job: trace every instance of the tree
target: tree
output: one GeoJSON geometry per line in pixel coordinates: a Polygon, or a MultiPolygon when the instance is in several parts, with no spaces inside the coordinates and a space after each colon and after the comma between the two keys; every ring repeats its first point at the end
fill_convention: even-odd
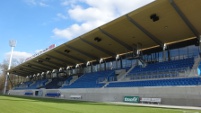
{"type": "Polygon", "coordinates": [[[5,76],[2,72],[0,75],[0,93],[3,93],[3,91],[5,80],[5,76]]]}
{"type": "MultiPolygon", "coordinates": [[[[1,64],[0,62],[0,92],[3,92],[4,88],[5,80],[8,68],[8,60],[4,60],[1,64]]],[[[17,79],[19,78],[15,75],[11,74],[9,76],[7,89],[11,89],[12,88],[12,84],[13,85],[19,84],[15,81],[19,81],[17,79]]],[[[21,60],[17,59],[13,59],[11,68],[16,66],[22,63],[24,60],[20,59],[21,60]]]]}
{"type": "Polygon", "coordinates": [[[0,77],[0,91],[3,91],[4,87],[5,79],[6,75],[6,71],[8,67],[8,65],[5,60],[4,60],[2,64],[0,64],[0,68],[1,72],[0,77]]]}

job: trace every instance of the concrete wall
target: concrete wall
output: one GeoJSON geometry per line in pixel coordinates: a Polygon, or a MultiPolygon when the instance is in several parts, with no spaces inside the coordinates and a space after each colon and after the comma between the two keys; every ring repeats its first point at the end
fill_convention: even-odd
{"type": "MultiPolygon", "coordinates": [[[[123,102],[124,95],[125,96],[138,96],[146,98],[161,98],[162,100],[161,104],[172,105],[192,106],[201,106],[201,86],[180,86],[174,87],[176,86],[172,87],[149,87],[129,88],[97,88],[77,89],[39,89],[43,92],[41,97],[45,97],[46,92],[61,92],[61,96],[60,98],[72,100],[95,101],[102,102],[123,102]],[[79,99],[72,99],[71,96],[73,95],[79,95],[83,98],[79,99]]],[[[9,94],[14,95],[24,95],[25,92],[30,90],[14,90],[10,90],[9,94]]],[[[34,92],[39,90],[31,90],[34,92]]]]}

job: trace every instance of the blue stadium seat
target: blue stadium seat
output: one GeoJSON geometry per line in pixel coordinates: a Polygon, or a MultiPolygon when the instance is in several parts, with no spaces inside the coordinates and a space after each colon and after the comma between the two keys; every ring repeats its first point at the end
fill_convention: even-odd
{"type": "Polygon", "coordinates": [[[60,95],[60,92],[49,92],[48,94],[47,92],[45,96],[48,97],[60,97],[61,93],[60,95]]]}
{"type": "Polygon", "coordinates": [[[111,78],[115,76],[114,70],[110,70],[108,71],[104,71],[89,73],[87,73],[83,75],[77,80],[75,82],[68,86],[64,86],[61,88],[99,88],[104,86],[105,84],[106,83],[101,83],[106,80],[110,80],[111,78]]]}
{"type": "Polygon", "coordinates": [[[182,72],[193,67],[194,62],[194,58],[189,58],[185,59],[177,60],[161,62],[149,64],[145,67],[137,66],[130,71],[127,75],[128,78],[129,76],[131,80],[137,79],[158,78],[164,78],[177,77],[178,76],[178,72],[182,72]],[[144,75],[149,75],[148,77],[144,75]],[[136,76],[138,77],[135,77],[136,76]]]}
{"type": "Polygon", "coordinates": [[[119,82],[112,82],[107,85],[107,87],[141,87],[156,86],[181,86],[196,85],[201,85],[201,78],[199,77],[194,77],[190,78],[182,78],[168,79],[152,80],[136,81],[119,82]]]}
{"type": "Polygon", "coordinates": [[[28,96],[32,96],[33,94],[33,92],[25,92],[24,96],[25,95],[28,96]]]}
{"type": "Polygon", "coordinates": [[[63,85],[67,78],[52,78],[52,81],[46,85],[45,84],[44,88],[49,89],[55,89],[59,88],[63,85]]]}
{"type": "Polygon", "coordinates": [[[45,86],[45,83],[49,80],[46,79],[42,79],[44,80],[37,80],[34,84],[30,85],[27,89],[35,89],[45,86]]]}

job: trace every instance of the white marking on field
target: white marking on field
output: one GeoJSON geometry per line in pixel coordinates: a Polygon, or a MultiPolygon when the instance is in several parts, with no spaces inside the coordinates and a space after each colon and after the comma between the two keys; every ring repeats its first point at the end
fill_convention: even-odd
{"type": "Polygon", "coordinates": [[[183,113],[198,113],[200,112],[196,112],[188,111],[183,111],[183,113]]]}

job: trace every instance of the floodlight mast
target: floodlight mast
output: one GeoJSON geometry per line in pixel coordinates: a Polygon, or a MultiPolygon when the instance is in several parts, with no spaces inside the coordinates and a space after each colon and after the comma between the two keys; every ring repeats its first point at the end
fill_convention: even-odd
{"type": "MultiPolygon", "coordinates": [[[[14,47],[16,46],[16,41],[15,40],[11,40],[9,41],[9,45],[11,48],[11,53],[9,61],[8,70],[10,70],[12,60],[14,47]]],[[[9,74],[9,72],[7,72],[6,77],[4,88],[4,94],[6,94],[7,87],[7,83],[9,74]]]]}

